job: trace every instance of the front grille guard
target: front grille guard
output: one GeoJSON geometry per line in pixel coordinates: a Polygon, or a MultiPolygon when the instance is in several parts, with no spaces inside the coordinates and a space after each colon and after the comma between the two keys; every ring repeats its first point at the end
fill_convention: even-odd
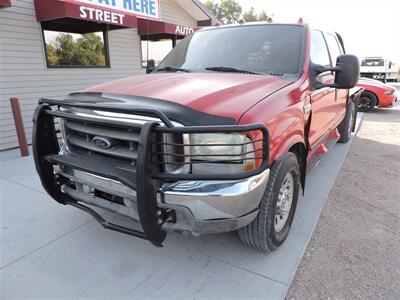
{"type": "MultiPolygon", "coordinates": [[[[88,105],[67,103],[57,100],[41,99],[35,111],[33,121],[33,153],[36,169],[45,190],[53,199],[62,204],[70,205],[80,209],[90,214],[105,228],[148,240],[157,247],[161,247],[167,233],[162,228],[162,224],[173,217],[171,212],[162,210],[157,207],[157,191],[161,181],[192,180],[232,180],[245,178],[259,174],[268,168],[269,152],[269,134],[265,126],[257,124],[247,125],[197,126],[174,127],[173,123],[161,111],[138,108],[134,110],[115,107],[97,105],[91,109],[129,114],[145,115],[159,118],[166,126],[161,126],[156,122],[148,121],[142,128],[140,136],[136,169],[131,172],[123,171],[112,165],[99,168],[99,164],[91,163],[77,155],[59,156],[60,150],[54,123],[54,117],[69,118],[68,114],[54,112],[50,107],[88,108],[88,105]],[[256,142],[261,143],[262,148],[255,151],[256,159],[262,162],[255,169],[234,174],[170,174],[154,171],[156,169],[160,170],[162,162],[158,161],[153,149],[155,142],[153,138],[154,134],[172,133],[177,134],[204,133],[224,133],[258,131],[262,131],[262,138],[256,142]],[[140,222],[143,232],[135,230],[115,224],[109,222],[88,206],[84,205],[61,191],[62,179],[55,174],[53,166],[59,164],[77,168],[83,171],[101,176],[106,172],[108,177],[119,181],[136,190],[137,204],[140,222]]],[[[97,120],[100,124],[107,125],[108,120],[104,122],[97,120]]],[[[183,146],[191,147],[190,143],[183,146]]]]}

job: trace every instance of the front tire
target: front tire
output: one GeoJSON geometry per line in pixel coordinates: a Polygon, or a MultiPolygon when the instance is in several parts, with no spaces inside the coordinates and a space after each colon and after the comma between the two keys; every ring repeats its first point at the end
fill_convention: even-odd
{"type": "Polygon", "coordinates": [[[256,218],[248,225],[238,230],[239,237],[245,244],[262,251],[269,252],[274,250],[284,242],[288,235],[293,220],[298,198],[300,186],[300,171],[296,155],[290,151],[274,163],[271,169],[269,179],[259,207],[259,212],[256,218]]]}

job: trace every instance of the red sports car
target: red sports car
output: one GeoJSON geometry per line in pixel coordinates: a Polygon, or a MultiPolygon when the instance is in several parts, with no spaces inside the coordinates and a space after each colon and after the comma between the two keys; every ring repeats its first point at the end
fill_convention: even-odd
{"type": "Polygon", "coordinates": [[[364,91],[361,96],[359,102],[358,110],[362,112],[368,112],[372,110],[376,106],[381,108],[386,107],[391,107],[396,100],[397,102],[396,89],[389,85],[383,83],[379,81],[367,78],[360,78],[360,79],[357,85],[364,88],[364,91]]]}

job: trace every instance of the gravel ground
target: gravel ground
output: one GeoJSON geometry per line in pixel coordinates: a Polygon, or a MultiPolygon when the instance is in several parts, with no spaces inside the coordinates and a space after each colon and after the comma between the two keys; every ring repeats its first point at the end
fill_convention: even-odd
{"type": "Polygon", "coordinates": [[[311,240],[285,299],[400,299],[400,106],[398,102],[396,107],[391,109],[379,109],[364,115],[361,127],[352,145],[348,155],[332,189],[311,240]]]}

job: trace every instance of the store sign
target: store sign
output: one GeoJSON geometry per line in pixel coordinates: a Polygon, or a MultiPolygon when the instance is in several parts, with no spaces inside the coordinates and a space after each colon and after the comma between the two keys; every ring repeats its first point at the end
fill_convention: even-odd
{"type": "Polygon", "coordinates": [[[95,20],[101,22],[105,22],[122,25],[125,14],[132,14],[137,16],[155,19],[160,19],[160,4],[159,0],[65,0],[68,2],[73,2],[81,4],[87,4],[91,6],[81,6],[81,17],[87,19],[95,20]]]}
{"type": "Polygon", "coordinates": [[[103,23],[108,23],[118,25],[124,25],[124,23],[125,15],[120,13],[113,12],[100,9],[96,9],[91,7],[84,6],[80,6],[80,17],[83,19],[93,20],[94,21],[103,23]]]}
{"type": "Polygon", "coordinates": [[[193,33],[194,33],[194,29],[190,27],[186,26],[177,25],[175,30],[175,34],[179,35],[183,35],[184,36],[189,35],[193,33]]]}

